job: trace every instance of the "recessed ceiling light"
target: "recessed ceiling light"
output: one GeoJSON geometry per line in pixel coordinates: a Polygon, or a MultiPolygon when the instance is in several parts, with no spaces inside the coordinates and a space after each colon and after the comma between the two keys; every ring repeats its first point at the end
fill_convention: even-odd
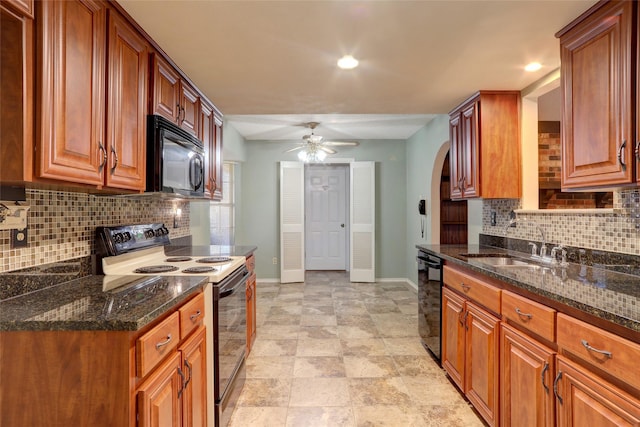
{"type": "Polygon", "coordinates": [[[345,55],[337,61],[337,64],[339,68],[344,69],[352,69],[358,66],[358,60],[356,60],[353,56],[349,55],[345,55]]]}
{"type": "Polygon", "coordinates": [[[531,62],[533,63],[530,63],[525,66],[525,70],[529,72],[532,72],[540,70],[542,66],[540,63],[536,62],[531,62]]]}

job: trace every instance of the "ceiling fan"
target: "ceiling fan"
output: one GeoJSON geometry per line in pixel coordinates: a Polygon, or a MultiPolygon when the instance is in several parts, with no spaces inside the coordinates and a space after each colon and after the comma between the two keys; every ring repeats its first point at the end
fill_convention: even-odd
{"type": "Polygon", "coordinates": [[[314,130],[319,124],[318,122],[308,122],[303,125],[311,130],[311,134],[305,135],[302,137],[303,141],[299,143],[299,145],[284,152],[291,152],[301,150],[298,154],[299,159],[306,162],[313,161],[323,161],[326,157],[327,154],[334,154],[338,152],[330,147],[335,146],[358,146],[360,142],[354,141],[328,141],[319,135],[315,135],[314,130]]]}

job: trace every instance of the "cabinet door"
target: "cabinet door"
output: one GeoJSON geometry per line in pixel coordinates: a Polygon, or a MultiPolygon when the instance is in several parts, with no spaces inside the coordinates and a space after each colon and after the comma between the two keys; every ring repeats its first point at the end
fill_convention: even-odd
{"type": "Polygon", "coordinates": [[[465,343],[465,313],[464,309],[465,301],[464,299],[445,287],[443,288],[442,303],[442,365],[456,385],[462,390],[464,389],[465,353],[464,349],[465,343]]]}
{"type": "Polygon", "coordinates": [[[182,389],[183,380],[179,373],[181,370],[181,363],[180,353],[174,352],[167,361],[158,367],[140,387],[138,391],[138,419],[140,427],[181,427],[182,409],[179,394],[182,389]]]}
{"type": "Polygon", "coordinates": [[[206,354],[205,327],[201,326],[181,347],[181,351],[183,360],[183,371],[187,377],[185,389],[182,395],[183,415],[183,427],[207,427],[207,372],[206,367],[207,363],[206,354]]]}
{"type": "Polygon", "coordinates": [[[464,198],[478,197],[479,177],[479,172],[478,159],[479,155],[478,114],[478,102],[474,102],[462,111],[461,116],[461,125],[460,144],[463,148],[461,155],[461,168],[462,194],[464,198]]]}
{"type": "Polygon", "coordinates": [[[181,84],[181,115],[179,120],[181,128],[189,132],[194,135],[199,135],[198,129],[200,101],[197,92],[183,81],[181,84]]]}
{"type": "Polygon", "coordinates": [[[561,83],[564,98],[562,140],[562,188],[576,188],[607,185],[623,184],[632,182],[633,160],[631,156],[633,147],[632,118],[632,54],[633,2],[609,2],[560,37],[562,70],[561,83]]]}
{"type": "Polygon", "coordinates": [[[214,112],[215,138],[215,159],[213,162],[213,170],[215,186],[213,194],[213,200],[221,201],[223,197],[223,161],[222,157],[223,141],[223,135],[222,118],[214,112]]]}
{"type": "Polygon", "coordinates": [[[468,313],[465,317],[466,336],[465,341],[465,394],[471,403],[490,426],[495,426],[498,422],[499,398],[498,394],[499,366],[499,320],[471,302],[466,301],[466,309],[468,313]]]}
{"type": "Polygon", "coordinates": [[[181,112],[180,103],[180,79],[178,74],[171,65],[164,60],[159,54],[153,54],[153,69],[152,73],[153,89],[152,104],[151,111],[155,114],[160,115],[176,123],[181,112]]]}
{"type": "Polygon", "coordinates": [[[462,173],[463,151],[461,136],[461,131],[460,114],[457,113],[450,118],[450,151],[449,155],[450,161],[450,195],[451,199],[457,199],[462,198],[462,173]]]}
{"type": "Polygon", "coordinates": [[[215,160],[216,156],[215,137],[215,123],[213,109],[210,105],[202,102],[200,110],[200,138],[203,143],[205,152],[205,197],[212,198],[216,187],[215,174],[215,160]]]}
{"type": "Polygon", "coordinates": [[[81,1],[53,1],[37,3],[41,12],[37,21],[38,38],[41,42],[38,58],[41,74],[38,84],[38,122],[39,135],[36,151],[37,160],[36,175],[41,178],[47,178],[102,186],[106,153],[104,137],[105,109],[106,8],[100,1],[81,1]]]}
{"type": "Polygon", "coordinates": [[[13,3],[1,2],[0,7],[0,62],[2,69],[0,76],[0,140],[0,158],[2,162],[0,169],[0,182],[4,183],[28,181],[32,179],[33,109],[33,20],[16,14],[11,10],[5,7],[13,3]]]}
{"type": "Polygon", "coordinates": [[[557,401],[558,427],[580,426],[601,427],[640,426],[640,402],[638,398],[620,390],[586,370],[574,364],[561,356],[558,356],[558,372],[556,382],[558,396],[557,401]]]}
{"type": "Polygon", "coordinates": [[[146,107],[148,72],[148,45],[143,37],[115,12],[111,11],[109,16],[108,75],[107,151],[108,157],[106,176],[106,185],[110,187],[144,190],[145,186],[146,120],[146,107]]]}
{"type": "Polygon", "coordinates": [[[247,281],[246,295],[247,297],[247,355],[249,354],[256,337],[256,276],[253,272],[247,281]]]}
{"type": "Polygon", "coordinates": [[[500,386],[501,402],[500,411],[501,427],[534,427],[553,426],[555,418],[554,403],[554,397],[551,388],[554,371],[554,354],[551,350],[529,337],[503,323],[501,327],[501,361],[500,386]]]}

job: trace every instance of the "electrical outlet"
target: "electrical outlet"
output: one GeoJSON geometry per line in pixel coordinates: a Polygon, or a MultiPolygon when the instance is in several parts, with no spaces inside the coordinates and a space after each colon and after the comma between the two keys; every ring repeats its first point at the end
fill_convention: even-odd
{"type": "Polygon", "coordinates": [[[26,248],[28,244],[28,239],[27,228],[17,230],[19,229],[12,229],[10,236],[10,249],[22,248],[26,248]]]}
{"type": "Polygon", "coordinates": [[[278,260],[277,257],[273,257],[272,261],[273,265],[277,265],[278,264],[278,260]]]}

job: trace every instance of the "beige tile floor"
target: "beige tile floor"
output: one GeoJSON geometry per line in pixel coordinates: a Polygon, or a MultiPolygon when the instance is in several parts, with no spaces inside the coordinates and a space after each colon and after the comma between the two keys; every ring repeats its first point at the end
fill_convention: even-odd
{"type": "Polygon", "coordinates": [[[257,283],[257,339],[247,362],[247,379],[230,423],[230,427],[307,427],[324,426],[339,427],[362,426],[483,426],[481,421],[422,347],[417,332],[417,292],[405,283],[350,283],[343,272],[308,272],[304,284],[285,284],[257,283]]]}

